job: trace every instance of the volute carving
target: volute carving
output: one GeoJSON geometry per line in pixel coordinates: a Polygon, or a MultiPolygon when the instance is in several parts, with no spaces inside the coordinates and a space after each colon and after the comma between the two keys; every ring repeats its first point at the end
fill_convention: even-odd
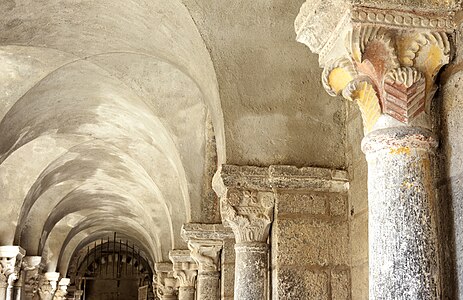
{"type": "Polygon", "coordinates": [[[173,268],[174,272],[173,273],[174,277],[178,279],[179,287],[194,287],[195,285],[198,267],[198,266],[194,261],[191,255],[191,250],[171,250],[169,253],[169,257],[173,264],[173,268]]]}
{"type": "Polygon", "coordinates": [[[222,219],[232,228],[237,243],[248,242],[266,242],[270,226],[273,220],[273,209],[275,201],[273,192],[266,192],[247,190],[241,190],[233,189],[228,191],[228,196],[221,199],[221,207],[222,219]]]}
{"type": "Polygon", "coordinates": [[[223,242],[214,240],[198,240],[190,239],[188,242],[188,247],[191,252],[191,257],[197,262],[199,269],[200,273],[209,272],[217,272],[219,269],[219,263],[218,265],[219,258],[219,254],[223,246],[223,242]]]}

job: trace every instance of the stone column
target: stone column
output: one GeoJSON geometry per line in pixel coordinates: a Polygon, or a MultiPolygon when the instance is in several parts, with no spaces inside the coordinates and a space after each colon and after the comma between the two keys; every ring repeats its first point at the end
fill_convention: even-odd
{"type": "Polygon", "coordinates": [[[17,278],[12,284],[12,290],[13,290],[11,299],[16,300],[20,300],[23,298],[22,293],[24,281],[24,271],[22,270],[21,269],[18,273],[19,276],[17,278]]]}
{"type": "Polygon", "coordinates": [[[67,294],[67,290],[68,286],[70,283],[70,279],[68,278],[61,278],[58,284],[58,288],[55,293],[53,297],[54,300],[64,300],[67,294]]]}
{"type": "Polygon", "coordinates": [[[173,267],[171,263],[163,262],[155,264],[155,272],[157,273],[156,280],[157,278],[156,289],[156,293],[160,300],[174,300],[178,299],[178,286],[177,279],[173,275],[173,267]]]}
{"type": "Polygon", "coordinates": [[[214,178],[214,189],[220,198],[222,219],[224,223],[232,228],[236,240],[235,249],[235,285],[234,298],[241,300],[254,300],[267,299],[268,289],[268,255],[269,247],[267,242],[270,226],[273,220],[273,210],[275,202],[274,193],[269,182],[269,168],[251,167],[243,167],[227,165],[223,165],[214,178]]]}
{"type": "Polygon", "coordinates": [[[0,246],[0,300],[13,299],[13,284],[15,280],[19,277],[20,268],[22,259],[25,254],[25,250],[18,246],[0,246]]]}
{"type": "Polygon", "coordinates": [[[220,299],[220,272],[219,255],[222,248],[224,239],[232,237],[232,233],[221,225],[215,224],[194,224],[190,223],[183,225],[181,234],[184,240],[186,241],[191,252],[191,256],[198,265],[197,288],[197,298],[203,300],[216,300],[220,299]]]}
{"type": "Polygon", "coordinates": [[[44,274],[39,276],[39,284],[38,293],[41,300],[52,300],[57,287],[58,281],[60,274],[57,272],[47,272],[44,274]]]}
{"type": "Polygon", "coordinates": [[[431,132],[432,126],[430,114],[431,102],[436,90],[435,81],[441,67],[449,62],[450,42],[449,34],[454,30],[453,17],[455,8],[450,2],[437,4],[432,1],[410,1],[405,8],[397,1],[376,1],[372,7],[358,6],[347,0],[329,0],[321,2],[306,1],[295,23],[298,41],[307,45],[314,52],[319,54],[320,63],[323,68],[322,81],[325,88],[332,96],[341,95],[349,100],[357,102],[363,119],[365,137],[361,145],[368,162],[369,234],[369,299],[440,299],[440,281],[436,224],[436,198],[433,174],[433,159],[437,141],[431,132]]]}
{"type": "Polygon", "coordinates": [[[81,298],[83,294],[83,290],[77,290],[74,292],[74,296],[75,300],[81,300],[81,298]]]}
{"type": "Polygon", "coordinates": [[[198,267],[191,256],[189,250],[173,250],[169,252],[169,257],[173,263],[174,277],[178,279],[179,286],[178,299],[181,300],[195,300],[195,286],[198,267]]]}
{"type": "Polygon", "coordinates": [[[24,291],[25,299],[29,300],[33,298],[37,292],[38,288],[39,280],[39,274],[41,267],[41,256],[25,256],[22,263],[24,275],[24,291]]]}

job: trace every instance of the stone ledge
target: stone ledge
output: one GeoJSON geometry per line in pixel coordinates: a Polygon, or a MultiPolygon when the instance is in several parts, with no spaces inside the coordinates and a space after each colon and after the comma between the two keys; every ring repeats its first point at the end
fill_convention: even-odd
{"type": "Polygon", "coordinates": [[[184,240],[187,241],[191,239],[200,240],[217,240],[222,241],[226,239],[234,239],[234,235],[231,229],[220,224],[212,224],[190,223],[185,223],[182,227],[181,231],[181,235],[184,240]]]}
{"type": "Polygon", "coordinates": [[[267,167],[244,166],[228,165],[222,165],[214,177],[214,182],[213,186],[218,195],[222,196],[226,188],[249,189],[263,191],[271,191],[274,189],[300,189],[320,191],[334,191],[339,192],[348,190],[348,173],[343,170],[309,167],[298,168],[294,166],[284,165],[274,165],[267,167]]]}

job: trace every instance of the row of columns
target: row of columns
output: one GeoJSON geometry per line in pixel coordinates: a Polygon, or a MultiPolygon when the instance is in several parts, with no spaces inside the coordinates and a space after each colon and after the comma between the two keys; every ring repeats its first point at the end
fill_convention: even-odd
{"type": "Polygon", "coordinates": [[[205,300],[220,300],[220,254],[224,244],[224,240],[235,240],[235,267],[234,298],[242,300],[261,300],[267,298],[268,288],[268,272],[269,250],[268,239],[270,226],[273,220],[273,210],[275,202],[275,194],[268,180],[268,168],[223,166],[214,179],[214,189],[220,197],[223,224],[184,224],[181,233],[183,239],[187,242],[189,250],[174,250],[170,252],[171,263],[159,263],[155,264],[156,276],[155,280],[156,293],[161,300],[173,299],[188,300],[198,299],[205,300]]]}
{"type": "Polygon", "coordinates": [[[41,273],[43,267],[41,263],[42,258],[39,256],[25,256],[25,250],[18,246],[0,246],[0,300],[14,300],[33,299],[37,297],[42,300],[64,300],[67,293],[67,288],[70,282],[70,278],[60,278],[59,272],[49,272],[41,273]]]}

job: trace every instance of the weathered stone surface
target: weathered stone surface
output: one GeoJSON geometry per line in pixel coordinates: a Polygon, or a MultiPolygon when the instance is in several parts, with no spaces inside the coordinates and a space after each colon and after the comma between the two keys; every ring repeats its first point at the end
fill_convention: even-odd
{"type": "Polygon", "coordinates": [[[268,273],[268,243],[256,242],[239,243],[235,245],[235,253],[236,257],[235,268],[235,284],[234,295],[235,299],[251,300],[266,299],[268,273]]]}
{"type": "MultiPolygon", "coordinates": [[[[348,248],[349,242],[348,203],[347,190],[342,188],[332,188],[335,184],[323,188],[307,184],[303,190],[303,180],[299,178],[300,189],[295,190],[289,189],[278,189],[275,211],[275,220],[272,226],[272,282],[278,282],[277,286],[272,287],[273,299],[339,299],[345,296],[350,297],[351,290],[348,268],[350,261],[348,248]],[[304,244],[303,248],[296,246],[304,244]]],[[[319,180],[328,180],[342,184],[346,180],[344,176],[328,179],[325,174],[333,173],[335,170],[321,170],[312,175],[319,176],[319,180]]],[[[306,180],[311,181],[315,179],[306,176],[306,180]]],[[[289,175],[288,182],[293,178],[289,175]]]]}
{"type": "Polygon", "coordinates": [[[436,198],[432,167],[433,163],[433,153],[437,144],[430,132],[422,129],[405,127],[378,131],[364,138],[363,146],[369,166],[369,225],[370,297],[377,299],[399,299],[403,297],[421,299],[440,299],[438,256],[436,229],[436,198]]]}
{"type": "Polygon", "coordinates": [[[277,286],[274,290],[273,299],[289,300],[296,299],[315,299],[326,300],[330,299],[329,294],[329,288],[330,282],[328,273],[322,269],[320,270],[311,270],[307,268],[289,268],[291,269],[282,268],[277,277],[276,286],[277,286]]]}
{"type": "MultiPolygon", "coordinates": [[[[368,210],[354,216],[351,221],[350,236],[350,250],[351,262],[352,266],[360,265],[368,262],[368,210]]],[[[364,278],[365,280],[368,278],[364,278]]]]}
{"type": "Polygon", "coordinates": [[[316,265],[325,266],[333,264],[349,265],[348,249],[349,241],[349,227],[347,222],[329,222],[322,220],[310,220],[299,218],[297,219],[280,219],[275,222],[273,235],[274,243],[277,251],[274,255],[280,265],[316,265]],[[299,247],[302,243],[306,247],[299,247]]]}
{"type": "Polygon", "coordinates": [[[441,269],[444,282],[455,282],[456,286],[450,285],[444,285],[443,295],[444,299],[461,299],[463,295],[463,206],[463,145],[461,137],[463,130],[463,100],[461,96],[463,91],[463,74],[461,70],[462,53],[461,48],[462,35],[463,31],[460,23],[457,33],[457,55],[455,64],[448,69],[447,73],[443,75],[445,80],[443,85],[440,111],[441,123],[440,131],[441,135],[442,147],[438,149],[438,159],[437,163],[440,168],[439,177],[439,197],[438,201],[439,223],[439,235],[442,263],[441,269]]]}
{"type": "Polygon", "coordinates": [[[235,243],[234,240],[228,239],[224,240],[224,244],[221,255],[221,299],[233,299],[234,297],[235,261],[235,252],[234,247],[235,243]]]}
{"type": "Polygon", "coordinates": [[[368,276],[369,270],[368,263],[365,263],[359,266],[353,266],[351,269],[352,299],[365,300],[369,300],[369,287],[368,276]]]}
{"type": "Polygon", "coordinates": [[[319,215],[326,215],[328,211],[331,206],[329,202],[331,194],[325,193],[314,193],[308,194],[302,193],[282,193],[277,196],[278,197],[277,204],[277,209],[279,214],[290,214],[319,215]]]}
{"type": "Polygon", "coordinates": [[[182,227],[181,233],[183,240],[188,241],[189,239],[206,240],[217,240],[221,241],[225,239],[234,239],[233,233],[230,229],[226,227],[221,224],[212,224],[190,223],[185,223],[182,227]]]}
{"type": "Polygon", "coordinates": [[[331,299],[336,300],[343,300],[351,298],[351,284],[350,271],[346,269],[342,270],[335,269],[331,271],[331,299]]]}

